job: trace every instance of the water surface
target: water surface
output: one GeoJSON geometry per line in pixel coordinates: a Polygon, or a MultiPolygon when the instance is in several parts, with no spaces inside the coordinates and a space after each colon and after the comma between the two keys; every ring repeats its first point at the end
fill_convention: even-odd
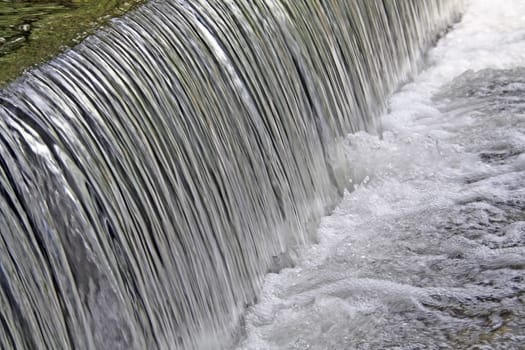
{"type": "Polygon", "coordinates": [[[332,215],[323,219],[319,231],[320,243],[302,251],[297,267],[267,276],[260,302],[251,309],[246,322],[246,338],[239,349],[412,349],[523,349],[525,342],[525,32],[525,4],[520,1],[497,2],[479,0],[471,2],[464,18],[427,56],[427,70],[390,99],[389,112],[382,117],[384,131],[381,138],[362,132],[347,137],[346,154],[354,169],[355,191],[348,193],[332,215]]]}

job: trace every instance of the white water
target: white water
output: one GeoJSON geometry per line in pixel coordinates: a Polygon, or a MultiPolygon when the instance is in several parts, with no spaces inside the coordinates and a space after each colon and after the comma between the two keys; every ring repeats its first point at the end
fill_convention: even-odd
{"type": "Polygon", "coordinates": [[[253,303],[267,270],[282,267],[288,246],[312,241],[304,227],[316,221],[340,198],[350,169],[338,163],[342,135],[359,130],[376,130],[376,119],[394,88],[416,69],[420,56],[463,10],[463,0],[358,1],[264,0],[151,0],[122,18],[118,18],[70,50],[28,72],[0,93],[0,349],[228,349],[246,304],[253,303]]]}
{"type": "Polygon", "coordinates": [[[470,3],[462,21],[451,30],[427,56],[427,69],[391,98],[389,112],[382,117],[384,132],[381,138],[364,133],[348,136],[347,141],[347,156],[354,169],[355,191],[346,194],[342,202],[332,215],[323,219],[318,234],[320,243],[300,250],[296,267],[267,275],[259,302],[251,308],[246,317],[246,337],[239,348],[249,350],[296,349],[524,349],[525,339],[525,2],[520,0],[505,1],[475,0],[470,3]]]}

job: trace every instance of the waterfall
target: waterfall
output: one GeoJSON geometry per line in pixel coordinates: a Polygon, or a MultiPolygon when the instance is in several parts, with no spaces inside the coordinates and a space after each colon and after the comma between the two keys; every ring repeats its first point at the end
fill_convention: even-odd
{"type": "Polygon", "coordinates": [[[245,305],[253,303],[265,272],[291,247],[313,241],[308,229],[339,197],[347,182],[348,167],[338,155],[338,139],[356,130],[378,131],[373,118],[385,108],[385,98],[415,71],[422,60],[422,53],[460,13],[461,0],[328,0],[324,1],[304,0],[154,0],[105,27],[73,49],[34,69],[0,92],[0,349],[162,349],[185,348],[216,349],[230,346],[245,305]]]}

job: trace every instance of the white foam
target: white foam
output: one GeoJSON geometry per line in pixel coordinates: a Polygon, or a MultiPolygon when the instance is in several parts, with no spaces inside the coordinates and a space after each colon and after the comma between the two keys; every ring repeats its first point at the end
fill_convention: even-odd
{"type": "MultiPolygon", "coordinates": [[[[520,75],[509,70],[525,67],[525,2],[520,0],[500,2],[492,0],[472,0],[463,19],[428,55],[429,67],[390,99],[389,113],[382,118],[384,133],[382,138],[362,133],[348,136],[346,143],[347,158],[353,167],[354,191],[346,194],[332,215],[323,219],[319,229],[319,244],[302,249],[296,267],[267,276],[259,303],[251,308],[246,317],[246,336],[239,349],[376,349],[387,345],[400,349],[461,347],[464,340],[470,345],[481,343],[484,326],[477,323],[477,314],[497,315],[501,308],[512,307],[517,316],[524,311],[509,301],[495,301],[488,307],[481,297],[489,295],[496,299],[507,292],[503,285],[509,286],[524,263],[524,223],[513,214],[525,197],[525,108],[519,107],[525,99],[519,92],[524,90],[520,75]],[[499,79],[503,87],[476,88],[475,83],[499,79]],[[456,315],[458,308],[465,314],[461,318],[456,315]]],[[[505,321],[510,333],[503,344],[516,344],[523,335],[510,326],[512,321],[505,321]]],[[[487,316],[489,327],[499,316],[487,316]]],[[[521,281],[512,288],[524,288],[521,281]]]]}

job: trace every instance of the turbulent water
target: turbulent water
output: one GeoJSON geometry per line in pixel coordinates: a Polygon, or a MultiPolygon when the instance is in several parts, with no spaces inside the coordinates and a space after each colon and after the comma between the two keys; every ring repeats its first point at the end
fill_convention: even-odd
{"type": "Polygon", "coordinates": [[[525,349],[525,2],[517,0],[501,3],[490,0],[471,0],[462,21],[428,53],[425,71],[390,99],[388,112],[381,119],[384,131],[381,138],[361,132],[346,139],[346,156],[354,167],[355,191],[346,194],[343,201],[332,215],[323,219],[319,231],[319,244],[304,249],[295,268],[268,275],[258,304],[251,308],[246,321],[246,337],[240,349],[473,349],[525,349]]]}
{"type": "Polygon", "coordinates": [[[462,1],[444,0],[360,1],[260,0],[254,1],[154,0],[47,64],[28,73],[0,93],[0,347],[22,349],[128,349],[219,348],[231,345],[233,333],[246,306],[254,301],[265,273],[290,264],[289,247],[312,241],[308,229],[343,192],[349,169],[338,149],[338,139],[352,131],[377,129],[374,117],[383,110],[386,97],[419,66],[422,52],[458,17],[462,1]]]}

